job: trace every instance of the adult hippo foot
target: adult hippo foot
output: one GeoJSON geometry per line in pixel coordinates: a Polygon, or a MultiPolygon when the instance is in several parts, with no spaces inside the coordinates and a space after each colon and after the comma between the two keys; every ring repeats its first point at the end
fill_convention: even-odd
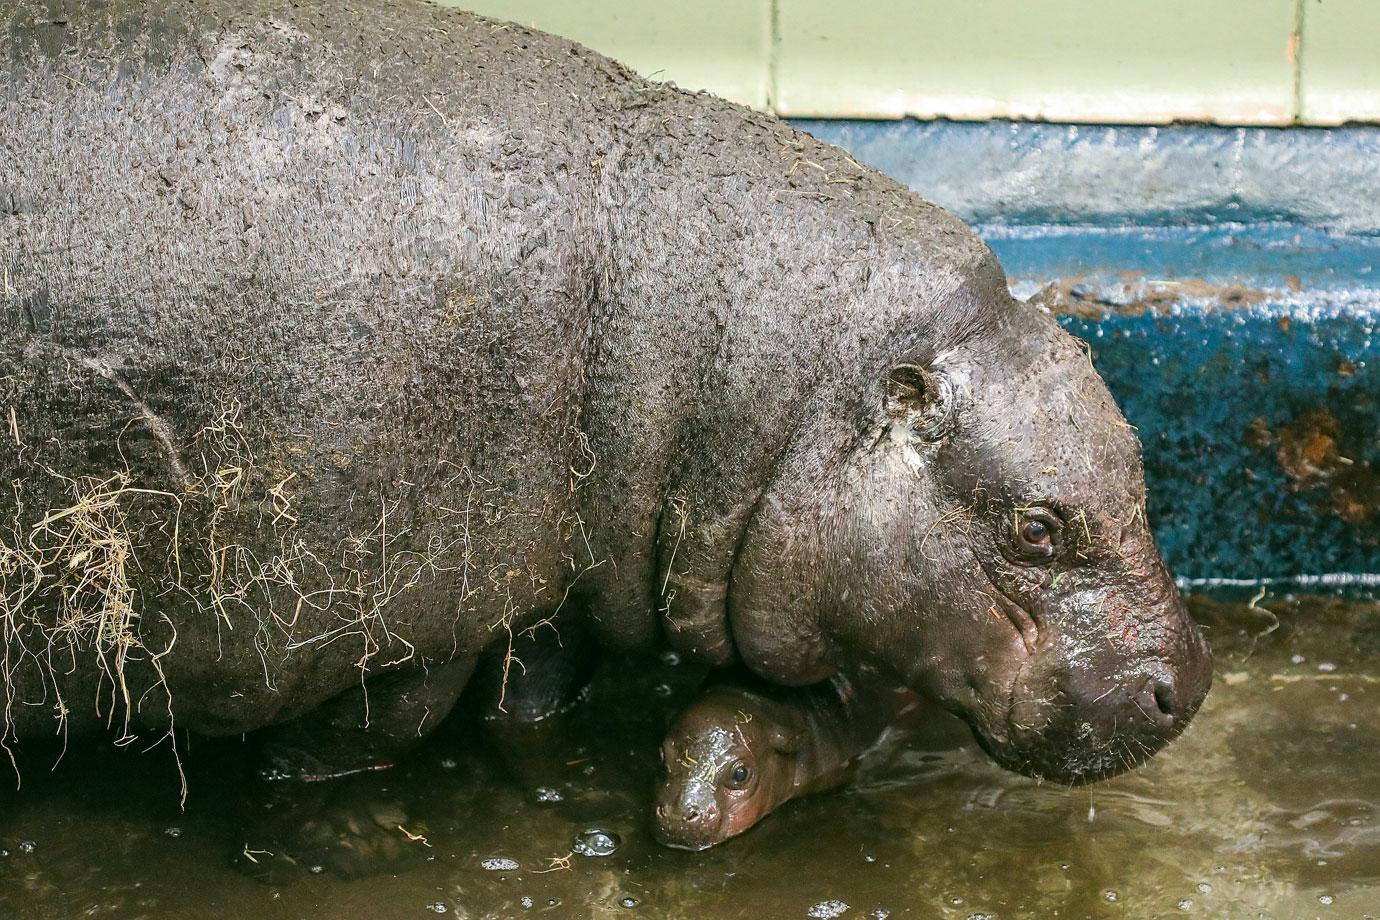
{"type": "Polygon", "coordinates": [[[600,658],[596,640],[578,620],[563,620],[558,627],[547,618],[541,624],[514,635],[509,643],[500,643],[481,657],[472,681],[470,695],[487,721],[514,724],[534,724],[567,713],[588,696],[592,676],[600,658]]]}

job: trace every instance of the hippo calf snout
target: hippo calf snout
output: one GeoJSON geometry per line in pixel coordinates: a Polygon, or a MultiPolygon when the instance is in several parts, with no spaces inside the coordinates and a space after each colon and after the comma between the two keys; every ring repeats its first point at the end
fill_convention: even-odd
{"type": "Polygon", "coordinates": [[[713,802],[695,802],[682,795],[660,803],[655,807],[655,838],[663,845],[679,849],[699,850],[706,848],[718,840],[720,835],[721,813],[713,802]]]}
{"type": "Polygon", "coordinates": [[[716,826],[719,818],[717,808],[711,804],[703,806],[693,803],[678,800],[673,804],[663,804],[658,806],[656,810],[658,817],[671,818],[690,825],[711,827],[716,826]]]}

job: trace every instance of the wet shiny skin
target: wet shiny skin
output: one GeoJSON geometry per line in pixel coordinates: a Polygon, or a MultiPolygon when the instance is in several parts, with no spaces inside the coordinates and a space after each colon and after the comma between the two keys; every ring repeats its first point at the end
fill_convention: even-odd
{"type": "Polygon", "coordinates": [[[399,801],[416,842],[397,831],[398,847],[379,875],[353,880],[311,873],[289,884],[266,885],[231,870],[229,855],[239,847],[233,802],[240,790],[238,746],[194,742],[187,761],[193,789],[186,813],[178,812],[176,775],[165,756],[130,753],[80,760],[73,751],[55,775],[36,755],[27,766],[23,794],[0,792],[0,915],[44,920],[83,915],[161,918],[213,915],[238,920],[313,917],[419,918],[463,907],[470,917],[621,915],[666,918],[806,917],[817,905],[836,900],[850,906],[845,916],[967,918],[983,912],[997,918],[1380,917],[1380,781],[1373,764],[1380,742],[1380,605],[1292,604],[1269,597],[1259,602],[1283,621],[1272,633],[1265,612],[1192,601],[1209,630],[1220,669],[1217,686],[1193,726],[1161,755],[1134,773],[1075,791],[1004,772],[977,750],[963,724],[926,709],[906,718],[913,730],[883,744],[847,790],[790,803],[751,833],[699,854],[667,850],[654,843],[647,815],[666,716],[684,703],[700,676],[686,668],[618,663],[601,674],[592,700],[556,731],[519,738],[506,755],[473,724],[455,723],[395,771],[361,780],[355,794],[368,805],[399,801]],[[624,843],[612,857],[563,860],[575,835],[595,825],[617,832],[624,843]]]}
{"type": "Polygon", "coordinates": [[[814,778],[800,762],[801,746],[819,743],[816,739],[805,737],[804,721],[792,725],[782,718],[782,704],[774,705],[741,688],[719,687],[698,698],[675,720],[661,748],[665,772],[657,786],[653,814],[654,836],[666,846],[695,851],[708,848],[747,831],[776,808],[802,791],[799,787],[814,778]]]}

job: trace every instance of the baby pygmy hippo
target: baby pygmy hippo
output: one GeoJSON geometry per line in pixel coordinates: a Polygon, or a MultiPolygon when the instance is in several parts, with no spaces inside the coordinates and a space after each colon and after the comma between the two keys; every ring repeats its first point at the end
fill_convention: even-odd
{"type": "Polygon", "coordinates": [[[657,793],[654,820],[656,837],[663,845],[700,851],[744,832],[785,802],[804,794],[836,788],[847,782],[857,759],[878,741],[888,725],[916,702],[914,696],[871,681],[855,685],[841,676],[808,688],[782,688],[763,684],[721,683],[709,686],[674,722],[661,749],[666,771],[657,793]]]}

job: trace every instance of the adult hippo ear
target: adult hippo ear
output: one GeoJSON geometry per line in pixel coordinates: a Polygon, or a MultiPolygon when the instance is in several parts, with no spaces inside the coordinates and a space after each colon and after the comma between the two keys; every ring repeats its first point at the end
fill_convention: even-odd
{"type": "Polygon", "coordinates": [[[886,412],[889,417],[904,424],[915,435],[927,441],[937,441],[952,431],[954,414],[954,396],[952,384],[947,376],[930,370],[918,364],[905,363],[893,366],[885,377],[886,412]]]}

